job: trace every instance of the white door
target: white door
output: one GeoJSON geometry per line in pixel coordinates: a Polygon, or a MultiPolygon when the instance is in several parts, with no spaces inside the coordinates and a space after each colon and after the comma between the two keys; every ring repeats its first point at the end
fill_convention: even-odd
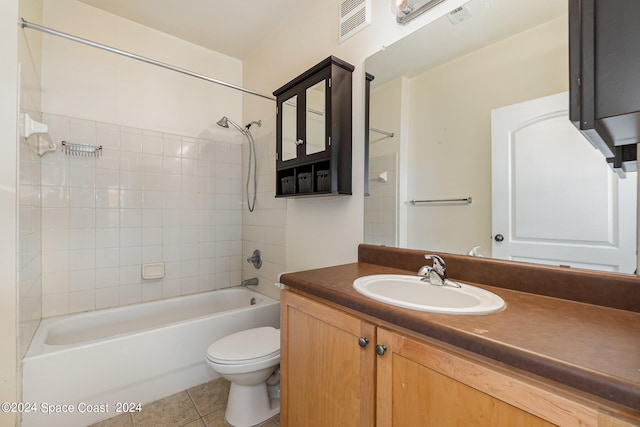
{"type": "Polygon", "coordinates": [[[492,110],[492,256],[496,258],[626,273],[633,273],[636,268],[636,173],[628,173],[627,178],[621,179],[610,168],[603,157],[579,132],[568,120],[568,93],[562,93],[492,110]]]}

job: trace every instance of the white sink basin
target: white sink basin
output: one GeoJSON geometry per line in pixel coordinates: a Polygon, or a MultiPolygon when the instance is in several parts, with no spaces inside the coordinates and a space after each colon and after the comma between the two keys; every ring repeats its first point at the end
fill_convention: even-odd
{"type": "Polygon", "coordinates": [[[494,293],[466,284],[455,282],[460,288],[451,285],[443,286],[437,286],[420,280],[420,276],[398,275],[369,275],[357,279],[353,282],[353,286],[360,294],[381,302],[400,307],[421,311],[452,314],[487,314],[501,311],[505,306],[504,300],[494,293]]]}

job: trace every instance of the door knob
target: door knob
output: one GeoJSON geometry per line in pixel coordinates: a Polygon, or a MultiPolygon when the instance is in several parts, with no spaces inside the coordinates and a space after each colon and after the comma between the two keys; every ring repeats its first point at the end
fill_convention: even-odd
{"type": "Polygon", "coordinates": [[[501,234],[497,234],[494,238],[495,241],[498,242],[502,242],[504,240],[504,236],[501,234]]]}
{"type": "Polygon", "coordinates": [[[381,356],[385,353],[387,349],[386,345],[377,345],[376,348],[376,353],[381,356]]]}

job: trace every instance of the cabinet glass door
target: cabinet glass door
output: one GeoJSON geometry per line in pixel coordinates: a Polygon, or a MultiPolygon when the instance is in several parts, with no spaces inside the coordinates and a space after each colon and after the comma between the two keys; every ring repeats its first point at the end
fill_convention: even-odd
{"type": "Polygon", "coordinates": [[[298,99],[296,94],[282,103],[282,112],[281,116],[282,124],[282,161],[286,161],[294,159],[297,157],[297,114],[296,114],[298,99]]]}
{"type": "Polygon", "coordinates": [[[305,154],[309,155],[325,151],[326,149],[326,80],[322,80],[316,84],[306,89],[306,112],[305,114],[306,128],[305,154]]]}

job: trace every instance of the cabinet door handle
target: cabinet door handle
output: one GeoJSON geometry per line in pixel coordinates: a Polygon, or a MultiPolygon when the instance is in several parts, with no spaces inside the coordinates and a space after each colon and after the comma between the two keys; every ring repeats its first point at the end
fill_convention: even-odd
{"type": "Polygon", "coordinates": [[[369,339],[364,337],[361,337],[358,339],[358,343],[360,347],[366,347],[369,342],[369,339]]]}
{"type": "Polygon", "coordinates": [[[376,353],[381,356],[384,355],[387,349],[386,345],[377,345],[376,348],[376,353]]]}
{"type": "Polygon", "coordinates": [[[298,146],[304,144],[304,141],[301,139],[299,139],[295,141],[295,145],[298,146]]]}

